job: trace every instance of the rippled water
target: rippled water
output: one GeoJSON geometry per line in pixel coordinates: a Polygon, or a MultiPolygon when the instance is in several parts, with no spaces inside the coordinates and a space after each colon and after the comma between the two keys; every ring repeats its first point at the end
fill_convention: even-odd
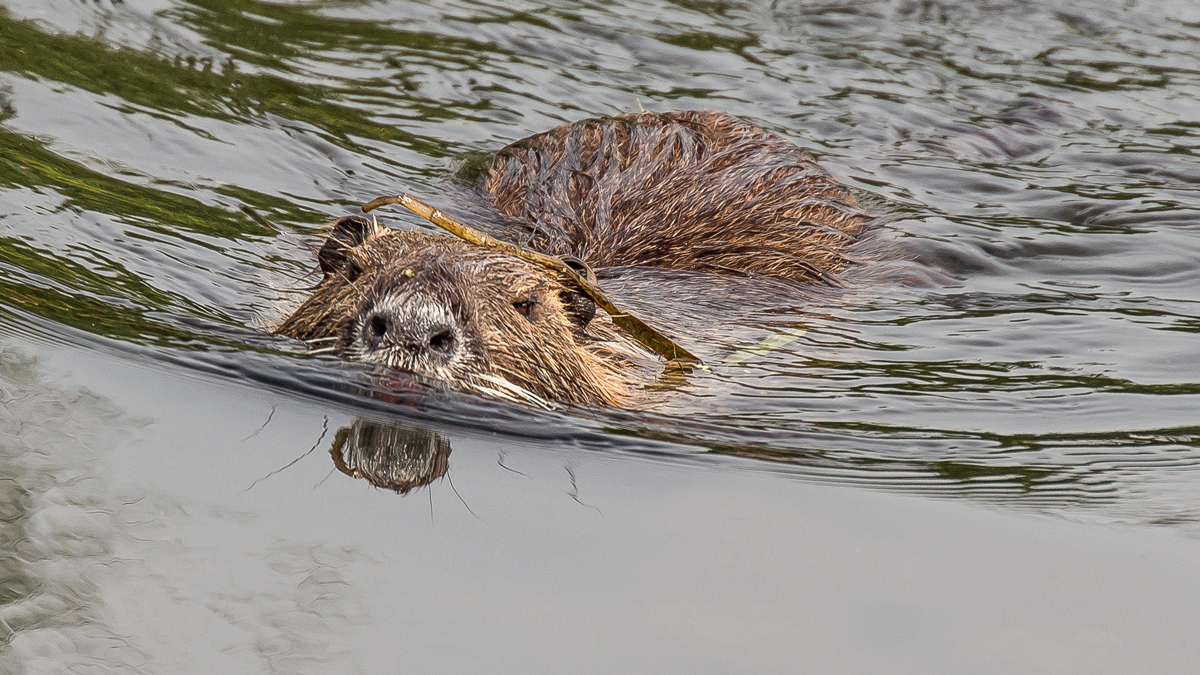
{"type": "MultiPolygon", "coordinates": [[[[283,395],[352,419],[360,415],[406,429],[408,447],[426,452],[484,429],[523,447],[567,446],[712,468],[744,465],[710,455],[749,457],[755,470],[883,491],[961,497],[1010,510],[1048,512],[1070,520],[1159,524],[1190,537],[1200,531],[1200,168],[1200,7],[1186,2],[690,2],[254,2],[244,1],[18,2],[0,3],[0,333],[38,350],[68,350],[171,373],[178,379],[239,385],[232,398],[283,395]],[[311,243],[324,223],[377,195],[405,190],[447,204],[449,174],[462,160],[569,120],[640,110],[712,108],[739,115],[797,142],[886,219],[875,235],[887,255],[850,287],[789,298],[734,280],[635,271],[611,283],[611,292],[707,360],[713,370],[664,384],[659,405],[647,411],[545,413],[455,396],[406,406],[375,397],[362,370],[317,357],[264,332],[311,279],[311,243]]],[[[400,226],[423,226],[396,213],[400,226]]]]}

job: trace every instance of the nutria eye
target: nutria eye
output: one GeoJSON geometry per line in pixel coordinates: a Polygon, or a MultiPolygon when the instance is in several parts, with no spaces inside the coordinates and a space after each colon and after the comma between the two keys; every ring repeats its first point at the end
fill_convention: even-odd
{"type": "Polygon", "coordinates": [[[535,303],[534,300],[528,298],[512,303],[517,312],[528,319],[531,318],[532,308],[535,303]]]}

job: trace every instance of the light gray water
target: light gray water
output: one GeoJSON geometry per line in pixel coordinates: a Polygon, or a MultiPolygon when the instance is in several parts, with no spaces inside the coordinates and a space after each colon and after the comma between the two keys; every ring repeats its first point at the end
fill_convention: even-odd
{"type": "MultiPolygon", "coordinates": [[[[409,3],[405,2],[4,2],[0,2],[0,604],[0,672],[627,672],[1064,673],[1191,672],[1200,662],[1200,540],[1200,190],[1200,9],[1190,3],[840,2],[409,3]],[[877,275],[845,289],[796,297],[756,294],[743,282],[641,271],[614,281],[610,291],[714,366],[668,388],[652,411],[546,413],[462,396],[398,402],[374,392],[362,369],[315,357],[265,331],[305,286],[320,225],[377,195],[407,190],[437,203],[457,162],[566,121],[639,110],[710,108],[734,113],[796,141],[889,221],[875,234],[892,252],[877,275]],[[361,434],[340,449],[362,471],[403,448],[448,473],[402,496],[340,473],[329,452],[341,428],[361,434]],[[781,335],[795,339],[745,360],[734,354],[781,335]]],[[[423,226],[393,213],[397,227],[423,226]]]]}

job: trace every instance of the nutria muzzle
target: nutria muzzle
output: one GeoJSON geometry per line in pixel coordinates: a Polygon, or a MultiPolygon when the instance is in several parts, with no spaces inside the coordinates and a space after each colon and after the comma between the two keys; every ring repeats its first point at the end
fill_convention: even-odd
{"type": "Polygon", "coordinates": [[[352,347],[360,354],[361,360],[399,369],[420,372],[431,372],[450,367],[457,361],[461,360],[464,337],[459,321],[446,307],[422,298],[403,297],[398,294],[390,294],[379,301],[372,303],[361,312],[352,347]]]}
{"type": "Polygon", "coordinates": [[[463,261],[453,256],[447,257],[436,247],[420,249],[412,254],[400,256],[399,264],[386,264],[378,272],[367,265],[359,274],[365,276],[352,319],[346,324],[340,344],[342,351],[358,360],[442,381],[461,378],[463,367],[484,360],[478,342],[479,322],[476,317],[476,306],[465,295],[474,282],[469,271],[461,269],[463,261]]]}

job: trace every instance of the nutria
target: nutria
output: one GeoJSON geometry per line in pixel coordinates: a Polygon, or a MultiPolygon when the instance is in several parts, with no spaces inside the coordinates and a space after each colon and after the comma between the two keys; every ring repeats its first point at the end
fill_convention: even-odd
{"type": "Polygon", "coordinates": [[[449,441],[435,431],[412,425],[393,421],[379,422],[360,417],[350,426],[339,430],[330,451],[335,467],[346,475],[367,480],[370,484],[404,494],[430,483],[446,474],[451,447],[449,441]]]}
{"type": "MultiPolygon", "coordinates": [[[[796,146],[780,136],[721,112],[638,113],[576,122],[521,140],[501,150],[477,176],[472,187],[484,209],[475,208],[480,227],[503,239],[555,256],[573,256],[600,273],[607,267],[637,265],[728,274],[759,275],[805,283],[831,283],[851,263],[844,253],[872,219],[850,194],[796,146]]],[[[570,279],[527,261],[450,237],[385,228],[372,218],[351,215],[337,220],[317,256],[324,277],[310,297],[274,330],[348,358],[380,365],[487,394],[580,404],[617,406],[627,403],[645,377],[642,367],[654,356],[616,327],[570,279]]]]}

